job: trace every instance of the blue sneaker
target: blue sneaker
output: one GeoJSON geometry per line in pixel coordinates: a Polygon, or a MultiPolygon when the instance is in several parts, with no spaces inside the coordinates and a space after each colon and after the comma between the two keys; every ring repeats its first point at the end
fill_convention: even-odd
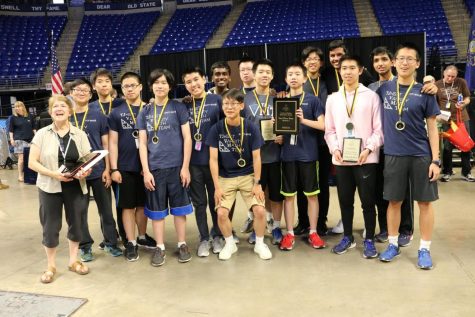
{"type": "Polygon", "coordinates": [[[388,241],[388,233],[386,230],[385,232],[381,232],[374,237],[376,242],[383,243],[388,241]]]}
{"type": "Polygon", "coordinates": [[[363,241],[364,248],[363,253],[363,257],[367,259],[376,258],[378,255],[378,253],[375,247],[374,241],[370,239],[367,239],[363,241]]]}
{"type": "Polygon", "coordinates": [[[282,232],[280,228],[274,228],[272,231],[272,244],[275,245],[279,245],[282,240],[283,237],[282,232]]]}
{"type": "Polygon", "coordinates": [[[421,269],[425,270],[429,270],[433,268],[433,265],[430,253],[430,251],[424,248],[418,251],[418,262],[417,266],[421,269]]]}
{"type": "Polygon", "coordinates": [[[89,262],[94,260],[94,256],[93,255],[92,250],[89,246],[89,248],[80,249],[80,258],[82,262],[89,262]]]}
{"type": "Polygon", "coordinates": [[[256,242],[256,236],[255,231],[252,231],[252,232],[249,236],[247,240],[249,244],[255,244],[256,242]]]}
{"type": "Polygon", "coordinates": [[[113,257],[118,257],[123,255],[123,251],[118,247],[115,245],[110,245],[112,246],[105,245],[104,250],[108,253],[113,257]]]}
{"type": "Polygon", "coordinates": [[[379,259],[384,262],[390,262],[397,256],[399,256],[400,252],[400,251],[399,247],[392,244],[389,244],[387,248],[384,252],[380,254],[379,259]]]}
{"type": "Polygon", "coordinates": [[[410,245],[412,240],[413,240],[413,235],[411,234],[399,234],[398,239],[398,243],[399,247],[405,247],[410,245]]]}
{"type": "Polygon", "coordinates": [[[333,252],[336,254],[342,254],[347,252],[349,248],[350,249],[353,248],[357,245],[356,244],[354,241],[352,242],[349,237],[345,236],[344,236],[340,242],[335,246],[332,248],[332,252],[333,252]]]}

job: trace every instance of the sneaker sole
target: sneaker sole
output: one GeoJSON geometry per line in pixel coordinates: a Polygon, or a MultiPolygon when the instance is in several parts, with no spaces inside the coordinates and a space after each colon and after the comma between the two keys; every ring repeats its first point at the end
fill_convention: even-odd
{"type": "Polygon", "coordinates": [[[418,265],[417,266],[418,268],[422,270],[432,270],[433,268],[433,266],[427,267],[422,266],[418,265]]]}
{"type": "Polygon", "coordinates": [[[137,257],[132,259],[126,258],[128,262],[134,262],[138,261],[140,257],[138,255],[137,257]]]}
{"type": "Polygon", "coordinates": [[[356,243],[352,243],[348,248],[340,252],[336,252],[333,247],[331,251],[336,254],[339,255],[346,253],[347,251],[356,247],[356,243]]]}
{"type": "Polygon", "coordinates": [[[362,258],[369,259],[373,259],[378,257],[379,255],[379,253],[377,253],[373,256],[366,256],[365,254],[361,255],[364,257],[362,258]]]}
{"type": "Polygon", "coordinates": [[[163,261],[160,263],[155,263],[151,262],[151,265],[154,267],[158,267],[163,265],[164,263],[165,265],[165,260],[166,256],[164,256],[163,261]]]}
{"type": "Polygon", "coordinates": [[[201,254],[197,253],[197,256],[200,257],[208,257],[210,255],[209,250],[207,253],[201,254]]]}
{"type": "Polygon", "coordinates": [[[186,263],[190,261],[191,261],[192,257],[190,255],[190,258],[186,259],[178,259],[178,262],[181,263],[186,263]]]}
{"type": "Polygon", "coordinates": [[[310,246],[315,249],[322,249],[326,248],[326,244],[322,245],[323,246],[318,246],[312,245],[310,241],[308,241],[310,246]]]}
{"type": "Polygon", "coordinates": [[[294,245],[293,243],[291,247],[282,248],[284,247],[279,247],[280,250],[285,251],[291,251],[293,249],[294,245]]]}
{"type": "Polygon", "coordinates": [[[156,246],[150,246],[139,244],[137,242],[137,244],[139,247],[147,249],[152,250],[156,249],[156,246]]]}
{"type": "Polygon", "coordinates": [[[384,259],[380,258],[378,259],[382,262],[388,263],[391,262],[397,257],[399,257],[400,253],[396,255],[391,259],[384,259]]]}

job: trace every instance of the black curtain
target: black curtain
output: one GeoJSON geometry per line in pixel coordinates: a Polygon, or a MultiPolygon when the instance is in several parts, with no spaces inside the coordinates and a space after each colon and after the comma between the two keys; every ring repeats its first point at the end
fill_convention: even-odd
{"type": "Polygon", "coordinates": [[[210,79],[211,76],[211,66],[214,62],[225,60],[225,61],[234,60],[239,60],[245,55],[255,60],[257,60],[265,57],[265,45],[256,45],[254,46],[244,46],[223,48],[209,49],[206,50],[206,61],[207,67],[206,71],[210,79]]]}

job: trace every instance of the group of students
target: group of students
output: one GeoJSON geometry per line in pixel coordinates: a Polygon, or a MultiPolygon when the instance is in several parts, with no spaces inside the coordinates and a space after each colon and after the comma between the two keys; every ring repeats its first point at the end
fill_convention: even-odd
{"type": "MultiPolygon", "coordinates": [[[[331,250],[339,255],[356,246],[353,234],[354,198],[357,188],[362,205],[365,226],[363,257],[389,262],[400,254],[400,247],[411,243],[413,230],[413,199],[419,204],[421,237],[417,266],[422,269],[433,268],[430,250],[434,219],[433,201],[438,200],[437,183],[440,168],[438,135],[436,116],[440,113],[436,98],[437,89],[434,84],[423,85],[415,81],[415,73],[420,65],[419,49],[410,43],[402,44],[393,55],[385,47],[377,47],[372,54],[372,61],[380,79],[367,87],[363,84],[366,72],[359,57],[348,53],[342,41],[333,41],[330,45],[330,66],[322,69],[324,57],[320,48],[308,47],[303,50],[301,60],[287,66],[285,78],[289,91],[277,94],[270,86],[275,73],[271,60],[243,60],[238,63],[243,84],[241,89],[228,89],[231,69],[226,62],[216,62],[211,68],[214,87],[206,93],[204,72],[198,67],[188,68],[181,76],[189,95],[182,102],[168,98],[175,84],[174,76],[167,69],[157,69],[151,72],[148,84],[155,97],[147,104],[141,100],[142,80],[138,74],[129,71],[121,77],[124,100],[111,98],[112,76],[106,69],[99,69],[91,75],[91,82],[80,78],[71,84],[69,102],[74,105],[69,118],[70,133],[84,131],[92,150],[108,149],[110,155],[104,162],[79,175],[93,191],[98,208],[104,241],[99,246],[115,257],[124,252],[118,246],[118,236],[123,240],[127,261],[139,260],[138,245],[153,249],[151,264],[158,267],[165,263],[165,218],[172,214],[177,237],[178,262],[189,262],[193,256],[186,242],[186,216],[194,211],[200,238],[197,253],[201,258],[215,252],[220,260],[228,260],[237,250],[238,240],[232,227],[236,196],[240,192],[248,211],[248,217],[241,231],[250,232],[249,243],[254,244],[254,251],[262,260],[272,259],[272,252],[264,241],[266,226],[272,235],[271,243],[286,251],[293,250],[296,234],[308,234],[308,244],[317,250],[327,246],[322,237],[330,232],[326,225],[329,201],[328,181],[331,163],[335,164],[337,190],[341,213],[343,237],[331,250]],[[298,134],[275,135],[271,140],[263,140],[261,125],[266,119],[273,124],[273,100],[278,97],[298,98],[298,134]],[[345,161],[345,146],[356,140],[359,144],[357,160],[345,161]],[[114,188],[117,211],[118,233],[113,215],[110,186],[114,188]],[[375,242],[390,242],[383,252],[376,251],[375,242]],[[152,221],[154,239],[146,234],[148,218],[152,221]],[[295,200],[297,196],[298,226],[294,228],[295,200]],[[377,207],[380,233],[375,235],[377,207]],[[281,229],[282,213],[286,224],[285,236],[281,229]],[[89,104],[94,89],[99,99],[89,104]],[[212,227],[208,226],[207,207],[211,213],[212,227]],[[394,64],[397,76],[391,71],[394,64]]],[[[67,238],[81,237],[79,245],[82,263],[93,260],[92,239],[87,225],[87,201],[80,210],[79,231],[67,238]]],[[[40,143],[35,135],[30,166],[41,174],[40,143]]],[[[58,230],[53,238],[43,217],[45,249],[56,247],[58,230]]],[[[59,151],[56,160],[66,159],[69,143],[57,132],[59,151]]],[[[48,269],[42,277],[43,282],[53,281],[55,266],[48,256],[48,269]]],[[[70,269],[81,275],[89,270],[72,256],[70,269]]],[[[64,113],[52,115],[54,124],[44,129],[59,131],[54,120],[64,113]]],[[[50,113],[58,100],[51,97],[50,113]]],[[[66,174],[60,173],[54,177],[62,182],[66,174]]],[[[45,208],[40,194],[40,211],[45,208]]]]}

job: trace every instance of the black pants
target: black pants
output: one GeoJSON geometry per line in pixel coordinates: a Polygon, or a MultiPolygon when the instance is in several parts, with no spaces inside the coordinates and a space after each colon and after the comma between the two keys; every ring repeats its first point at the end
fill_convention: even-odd
{"type": "Polygon", "coordinates": [[[123,224],[122,213],[122,208],[121,208],[117,206],[118,198],[118,183],[114,182],[112,182],[112,188],[114,193],[115,201],[116,213],[117,225],[118,233],[124,243],[127,241],[127,238],[123,224]]]}
{"type": "MultiPolygon", "coordinates": [[[[101,178],[95,178],[97,179],[87,180],[87,184],[89,193],[92,187],[94,199],[96,203],[100,219],[101,229],[105,244],[110,246],[117,244],[117,235],[115,227],[115,222],[112,211],[111,194],[110,188],[105,188],[101,178]]],[[[93,245],[94,241],[90,234],[88,224],[88,207],[82,215],[82,239],[80,245],[81,249],[89,248],[93,245]]]]}
{"type": "Polygon", "coordinates": [[[39,200],[40,206],[39,211],[40,221],[43,228],[43,245],[49,248],[54,248],[58,246],[59,242],[59,235],[62,225],[62,211],[64,205],[66,221],[68,225],[68,229],[67,238],[72,241],[77,242],[81,242],[81,215],[87,207],[88,196],[83,194],[78,180],[67,183],[61,183],[61,187],[62,191],[58,193],[48,193],[39,189],[39,200]]]}
{"type": "MultiPolygon", "coordinates": [[[[388,232],[387,223],[387,210],[389,203],[388,201],[383,199],[384,177],[383,170],[384,172],[384,151],[382,148],[380,151],[380,160],[377,166],[376,187],[376,203],[378,215],[378,220],[380,232],[388,232]]],[[[399,229],[399,233],[409,235],[413,234],[413,226],[414,202],[412,196],[410,184],[408,184],[407,189],[406,195],[401,207],[401,221],[399,229]]]]}
{"type": "Polygon", "coordinates": [[[220,233],[217,221],[217,214],[215,210],[214,192],[215,190],[209,166],[190,165],[191,182],[190,187],[190,194],[193,206],[195,210],[195,215],[198,229],[200,236],[200,241],[209,240],[210,234],[208,226],[206,209],[209,205],[213,227],[213,235],[220,235],[220,233]]]}
{"type": "MultiPolygon", "coordinates": [[[[446,139],[444,139],[443,159],[442,162],[443,165],[442,174],[447,174],[451,175],[453,170],[453,166],[452,153],[455,146],[446,139]]],[[[465,176],[471,173],[471,165],[470,161],[471,152],[460,152],[462,169],[461,172],[464,177],[465,176]]],[[[469,121],[465,121],[465,126],[469,132],[469,121]]],[[[448,124],[443,126],[444,132],[449,128],[448,124]]]]}
{"type": "MultiPolygon", "coordinates": [[[[316,196],[318,197],[319,209],[317,228],[317,232],[327,232],[327,219],[329,208],[330,191],[328,183],[331,165],[331,156],[327,145],[325,144],[319,146],[319,172],[318,170],[319,179],[320,193],[316,196]]],[[[309,227],[309,222],[307,210],[308,207],[307,202],[307,198],[299,188],[297,196],[298,218],[299,226],[309,227]]]]}
{"type": "Polygon", "coordinates": [[[336,166],[337,190],[345,236],[353,238],[354,196],[357,189],[361,201],[366,232],[366,239],[374,239],[376,220],[375,199],[376,183],[377,163],[372,163],[359,166],[336,166]]]}

